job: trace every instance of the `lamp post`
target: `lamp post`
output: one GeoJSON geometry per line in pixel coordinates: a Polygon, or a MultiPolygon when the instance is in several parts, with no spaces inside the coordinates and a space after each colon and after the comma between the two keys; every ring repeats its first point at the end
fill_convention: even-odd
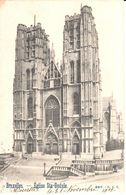
{"type": "Polygon", "coordinates": [[[44,161],[44,174],[43,174],[45,177],[46,173],[46,163],[44,161]]]}

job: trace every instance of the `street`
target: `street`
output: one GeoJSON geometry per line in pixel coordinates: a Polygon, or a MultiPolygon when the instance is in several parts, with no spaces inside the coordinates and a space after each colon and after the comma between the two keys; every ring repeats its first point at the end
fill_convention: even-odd
{"type": "MultiPolygon", "coordinates": [[[[27,159],[21,159],[17,162],[12,162],[10,166],[1,173],[0,174],[0,184],[5,186],[7,182],[11,184],[13,183],[17,183],[17,182],[21,184],[32,185],[33,187],[34,182],[39,183],[45,184],[55,182],[55,181],[50,180],[46,180],[44,176],[43,177],[44,169],[44,164],[45,166],[45,173],[49,170],[51,166],[55,165],[56,163],[54,156],[46,155],[40,158],[36,159],[31,158],[27,159]]],[[[113,186],[113,185],[118,187],[119,191],[123,191],[124,185],[124,169],[122,169],[115,173],[104,175],[99,175],[91,176],[86,178],[73,176],[68,176],[70,177],[64,180],[57,180],[58,183],[63,182],[69,186],[72,185],[82,186],[87,185],[87,186],[91,184],[91,185],[95,186],[108,185],[113,186]]],[[[119,159],[120,155],[120,151],[115,152],[111,151],[106,153],[104,156],[104,159],[106,159],[108,155],[110,159],[119,159]]],[[[68,158],[65,158],[66,166],[68,163],[72,159],[68,158]]]]}
{"type": "MultiPolygon", "coordinates": [[[[57,184],[63,183],[68,186],[66,187],[68,188],[71,186],[73,186],[73,188],[82,188],[91,186],[94,188],[98,187],[99,188],[111,188],[113,185],[116,190],[120,192],[124,190],[124,171],[123,169],[116,173],[105,175],[101,175],[90,177],[86,179],[78,177],[69,177],[68,179],[62,180],[53,181],[51,180],[45,180],[45,178],[43,176],[43,170],[41,166],[21,165],[20,166],[21,161],[18,165],[12,165],[3,172],[0,176],[0,184],[6,186],[7,183],[11,184],[15,183],[14,184],[18,183],[24,186],[24,185],[28,187],[29,186],[33,186],[34,184],[34,182],[43,185],[47,186],[47,184],[52,184],[56,182],[59,183],[57,184]]],[[[42,189],[42,188],[38,190],[50,190],[48,189],[42,189]]],[[[5,191],[10,189],[6,189],[6,187],[5,187],[5,191]]]]}
{"type": "MultiPolygon", "coordinates": [[[[31,159],[27,160],[21,159],[18,163],[10,165],[5,171],[0,174],[0,183],[3,179],[5,182],[5,180],[9,182],[26,182],[31,183],[35,181],[38,182],[46,179],[43,177],[44,169],[44,161],[46,164],[46,171],[48,171],[51,166],[54,165],[55,165],[55,161],[46,159],[31,159]]],[[[120,170],[116,173],[105,175],[99,175],[90,177],[85,180],[86,184],[88,182],[108,183],[113,183],[113,181],[118,184],[119,183],[123,183],[124,177],[124,169],[120,170]]],[[[76,181],[82,179],[77,177],[76,177],[71,177],[66,180],[71,181],[75,179],[76,181]]]]}

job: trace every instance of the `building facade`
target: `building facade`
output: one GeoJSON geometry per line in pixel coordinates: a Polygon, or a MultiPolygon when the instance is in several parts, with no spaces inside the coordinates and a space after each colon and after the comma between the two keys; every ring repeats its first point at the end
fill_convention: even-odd
{"type": "Polygon", "coordinates": [[[13,91],[14,103],[14,150],[18,152],[34,153],[39,154],[70,154],[79,155],[83,158],[87,158],[91,159],[95,157],[100,157],[103,151],[102,126],[102,115],[101,92],[101,77],[98,46],[98,34],[95,25],[91,7],[83,6],[80,11],[80,14],[71,16],[66,16],[65,21],[63,35],[63,63],[60,70],[58,66],[55,62],[55,53],[53,47],[50,52],[48,36],[42,28],[40,23],[30,27],[26,27],[25,25],[19,24],[17,28],[16,48],[15,69],[15,74],[13,91]]]}
{"type": "Polygon", "coordinates": [[[112,139],[116,139],[123,140],[124,138],[123,124],[122,113],[117,110],[116,102],[113,97],[114,96],[109,96],[111,97],[103,97],[103,101],[102,99],[103,105],[103,127],[107,133],[107,141],[112,139]]]}

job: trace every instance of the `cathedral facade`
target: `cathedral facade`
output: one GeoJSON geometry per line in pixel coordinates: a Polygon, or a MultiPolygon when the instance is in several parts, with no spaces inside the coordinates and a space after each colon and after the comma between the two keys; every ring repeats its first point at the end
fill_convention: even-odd
{"type": "Polygon", "coordinates": [[[16,49],[15,66],[15,73],[13,91],[13,101],[14,147],[14,151],[35,154],[68,154],[79,155],[83,158],[87,158],[91,159],[100,157],[103,151],[102,136],[102,116],[101,93],[101,78],[99,58],[98,53],[98,34],[95,25],[91,7],[83,6],[80,11],[80,14],[75,14],[72,16],[65,16],[65,21],[63,35],[63,62],[60,68],[55,62],[55,57],[54,50],[49,48],[49,37],[42,28],[40,22],[36,25],[28,27],[24,25],[20,24],[17,27],[16,49]]]}

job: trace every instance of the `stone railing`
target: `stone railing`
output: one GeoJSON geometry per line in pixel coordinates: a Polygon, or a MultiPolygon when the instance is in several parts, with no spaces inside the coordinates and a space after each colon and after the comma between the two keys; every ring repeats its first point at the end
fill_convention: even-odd
{"type": "Polygon", "coordinates": [[[84,172],[80,170],[75,168],[76,167],[71,167],[70,169],[70,173],[71,172],[76,175],[79,176],[84,176],[86,174],[84,172]]]}
{"type": "Polygon", "coordinates": [[[82,171],[82,172],[86,174],[87,173],[94,173],[95,169],[95,164],[72,164],[71,166],[77,169],[82,171]]]}
{"type": "Polygon", "coordinates": [[[121,163],[124,161],[121,159],[116,159],[114,160],[95,160],[91,161],[79,160],[72,160],[72,164],[83,164],[88,165],[91,164],[89,165],[96,164],[116,164],[121,163]]]}
{"type": "Polygon", "coordinates": [[[65,178],[69,177],[69,173],[70,167],[66,167],[56,166],[52,166],[46,174],[45,177],[46,175],[46,179],[53,180],[65,179],[65,178]]]}
{"type": "Polygon", "coordinates": [[[75,164],[91,164],[91,165],[95,163],[95,161],[90,161],[78,160],[72,160],[72,163],[75,164]]]}
{"type": "MultiPolygon", "coordinates": [[[[56,176],[54,175],[53,174],[54,171],[60,172],[64,172],[64,175],[66,171],[66,176],[68,176],[72,174],[79,176],[83,176],[84,174],[84,172],[74,167],[70,167],[60,166],[52,166],[46,174],[46,176],[52,176],[56,177],[57,175],[56,176]]],[[[61,176],[63,176],[62,174],[61,176]]]]}
{"type": "Polygon", "coordinates": [[[78,160],[74,160],[72,161],[72,165],[73,167],[86,172],[86,173],[89,172],[95,172],[102,171],[106,172],[109,171],[113,171],[114,166],[117,166],[120,170],[123,166],[123,160],[119,159],[114,159],[116,160],[100,160],[90,161],[78,160]]]}
{"type": "Polygon", "coordinates": [[[109,172],[110,170],[112,173],[115,166],[119,168],[117,169],[121,169],[124,165],[124,164],[123,160],[119,159],[115,160],[97,160],[95,163],[95,170],[96,172],[100,171],[109,172]]]}
{"type": "Polygon", "coordinates": [[[96,159],[95,164],[115,164],[122,163],[124,161],[121,159],[117,159],[113,160],[97,160],[96,159]]]}
{"type": "Polygon", "coordinates": [[[58,166],[52,166],[48,171],[46,174],[48,177],[48,175],[52,175],[52,171],[63,171],[63,172],[71,170],[70,169],[70,167],[58,166]]]}
{"type": "Polygon", "coordinates": [[[10,165],[6,162],[5,158],[1,158],[0,156],[0,172],[1,172],[6,168],[10,165]]]}
{"type": "Polygon", "coordinates": [[[54,170],[67,171],[71,170],[70,169],[70,167],[60,166],[54,166],[52,167],[53,169],[54,170]]]}
{"type": "Polygon", "coordinates": [[[91,161],[77,160],[73,160],[71,165],[70,167],[64,166],[52,166],[49,170],[46,175],[47,179],[49,178],[47,177],[58,179],[60,176],[60,178],[64,176],[65,177],[69,177],[70,175],[83,176],[91,174],[91,175],[96,174],[104,174],[111,173],[115,171],[115,166],[117,169],[121,169],[123,166],[123,161],[120,159],[116,159],[118,160],[101,160],[91,161]]]}
{"type": "Polygon", "coordinates": [[[62,180],[68,178],[68,176],[67,175],[61,176],[48,175],[47,177],[46,175],[46,180],[62,180]]]}

